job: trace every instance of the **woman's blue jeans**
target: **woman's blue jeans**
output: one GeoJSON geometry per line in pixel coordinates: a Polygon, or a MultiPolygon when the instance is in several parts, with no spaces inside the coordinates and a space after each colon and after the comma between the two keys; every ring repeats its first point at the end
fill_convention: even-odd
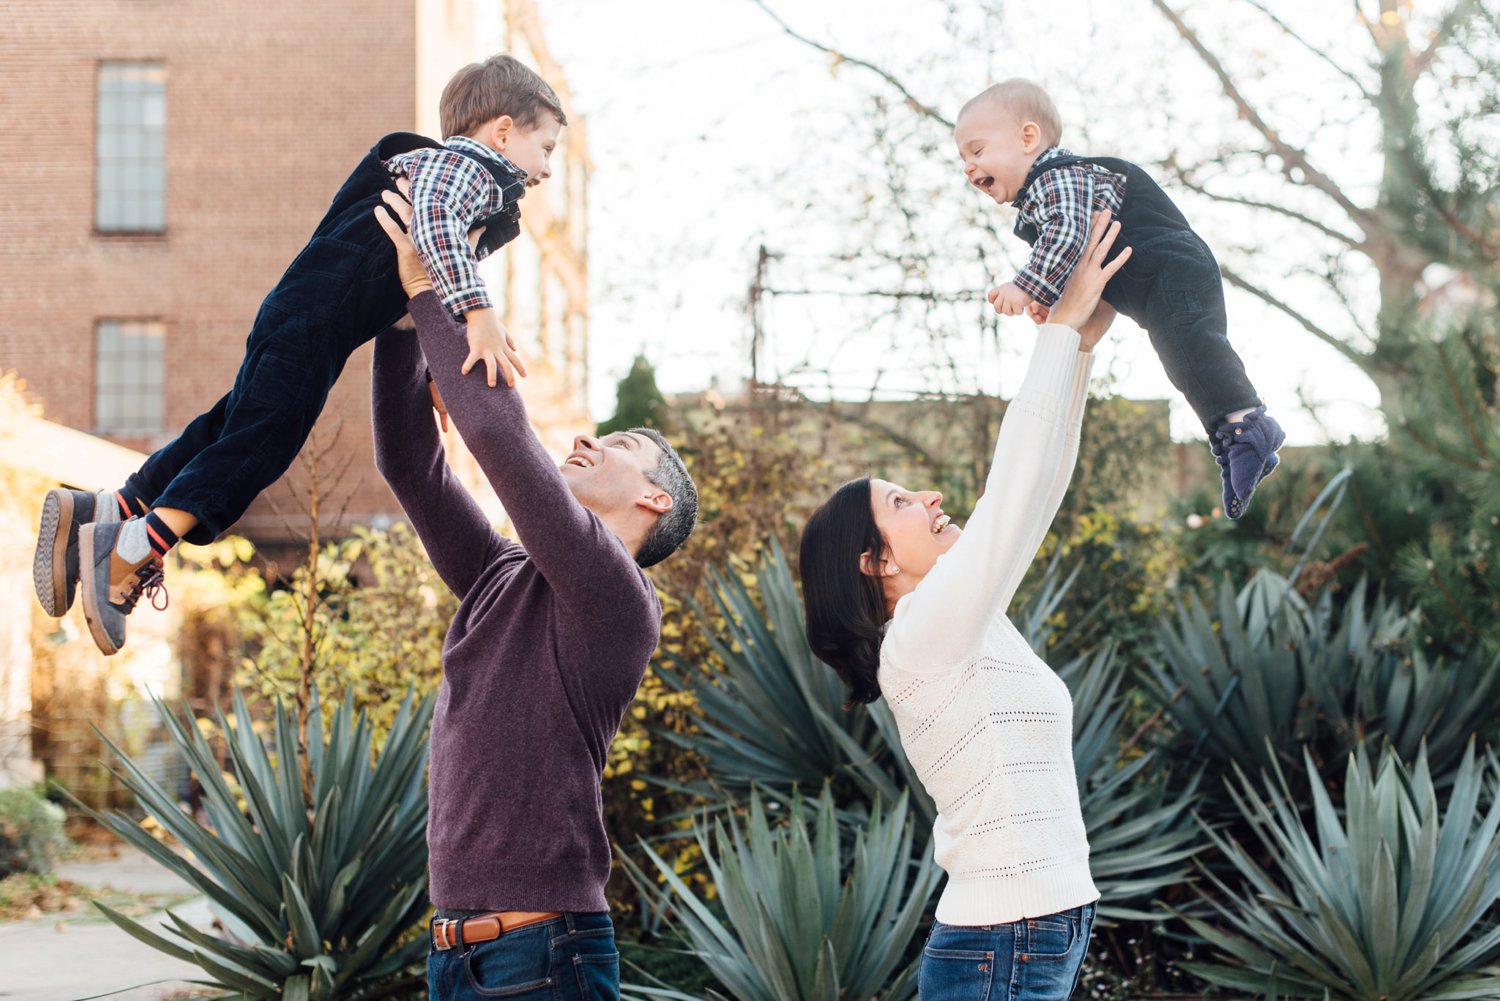
{"type": "Polygon", "coordinates": [[[935,922],[923,951],[920,968],[920,1001],[1068,1001],[1076,987],[1092,931],[1096,905],[1090,904],[1057,914],[1005,924],[982,926],[956,926],[935,922]]]}
{"type": "Polygon", "coordinates": [[[619,957],[609,914],[566,913],[562,917],[506,933],[497,939],[470,945],[461,942],[449,950],[428,952],[428,981],[430,1001],[480,1001],[496,997],[519,1001],[619,1001],[619,957]]]}

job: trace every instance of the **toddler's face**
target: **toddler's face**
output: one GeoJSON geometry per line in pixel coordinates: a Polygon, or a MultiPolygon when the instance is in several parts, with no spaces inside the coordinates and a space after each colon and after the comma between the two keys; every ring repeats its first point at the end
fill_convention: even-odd
{"type": "Polygon", "coordinates": [[[1010,111],[990,103],[973,108],[961,116],[955,126],[954,138],[964,165],[964,173],[968,182],[999,204],[1008,204],[1015,200],[1037,155],[1043,150],[1035,124],[1021,122],[1010,111]]]}
{"type": "Polygon", "coordinates": [[[531,127],[516,126],[510,129],[498,151],[518,167],[527,172],[526,187],[534,187],[550,176],[550,156],[557,144],[561,127],[560,122],[552,115],[544,112],[537,123],[531,127]]]}

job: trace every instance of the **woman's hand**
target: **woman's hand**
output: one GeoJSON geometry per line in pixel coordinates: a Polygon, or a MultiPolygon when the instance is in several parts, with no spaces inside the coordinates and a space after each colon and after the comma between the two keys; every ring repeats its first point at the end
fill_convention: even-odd
{"type": "Polygon", "coordinates": [[[1080,352],[1091,352],[1111,325],[1117,314],[1116,310],[1110,304],[1101,301],[1087,321],[1077,329],[1080,336],[1080,352]]]}
{"type": "Polygon", "coordinates": [[[1089,234],[1079,260],[1060,297],[1050,310],[1048,322],[1063,324],[1077,329],[1083,339],[1082,350],[1089,350],[1098,341],[1113,319],[1114,311],[1105,304],[1103,312],[1099,309],[1102,292],[1108,282],[1130,257],[1132,248],[1125,248],[1108,265],[1104,262],[1120,229],[1119,221],[1110,222],[1110,213],[1102,211],[1094,214],[1089,234]]]}
{"type": "MultiPolygon", "coordinates": [[[[400,281],[409,298],[432,289],[432,283],[407,232],[412,218],[412,210],[408,201],[402,196],[390,191],[383,191],[382,198],[384,204],[373,209],[379,224],[393,244],[396,251],[400,281]]],[[[399,188],[404,184],[402,195],[409,191],[409,182],[403,177],[397,181],[399,188]]]]}

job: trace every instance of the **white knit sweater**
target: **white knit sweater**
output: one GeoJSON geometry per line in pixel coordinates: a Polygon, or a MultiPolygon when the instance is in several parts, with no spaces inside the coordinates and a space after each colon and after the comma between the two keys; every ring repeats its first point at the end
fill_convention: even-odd
{"type": "Polygon", "coordinates": [[[902,745],[939,810],[934,831],[935,859],[949,877],[936,911],[938,920],[955,925],[999,924],[1056,913],[1096,900],[1072,756],[1072,701],[1066,686],[1032,650],[1005,614],[1055,515],[1073,471],[1092,355],[1080,352],[1077,332],[1051,323],[1040,328],[1038,342],[1023,385],[1006,410],[986,488],[962,534],[917,587],[897,603],[881,649],[879,683],[898,723],[902,745]]]}

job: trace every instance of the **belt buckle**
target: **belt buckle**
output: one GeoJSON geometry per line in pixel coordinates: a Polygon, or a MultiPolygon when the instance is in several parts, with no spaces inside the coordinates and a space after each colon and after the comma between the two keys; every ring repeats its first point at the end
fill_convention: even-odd
{"type": "Polygon", "coordinates": [[[454,919],[439,919],[434,925],[435,946],[440,951],[447,951],[456,945],[453,934],[454,927],[458,922],[454,919]]]}

